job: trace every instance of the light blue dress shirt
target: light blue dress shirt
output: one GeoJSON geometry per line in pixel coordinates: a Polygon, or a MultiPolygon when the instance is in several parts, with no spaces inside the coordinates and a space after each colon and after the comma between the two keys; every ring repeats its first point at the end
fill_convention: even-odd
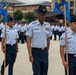
{"type": "MultiPolygon", "coordinates": [[[[71,54],[76,54],[76,33],[74,33],[70,28],[68,29],[67,30],[67,36],[68,48],[68,53],[71,54]]],[[[63,33],[60,39],[60,45],[63,45],[64,47],[64,54],[66,51],[66,47],[65,44],[66,46],[65,42],[66,44],[65,39],[65,33],[63,33]]]]}
{"type": "MultiPolygon", "coordinates": [[[[13,28],[11,28],[8,26],[6,26],[6,40],[6,44],[11,44],[9,45],[14,44],[16,43],[16,39],[18,39],[19,38],[17,30],[13,28]]],[[[3,38],[5,37],[4,34],[4,30],[3,28],[1,35],[2,39],[3,38]]]]}
{"type": "Polygon", "coordinates": [[[42,26],[38,20],[31,22],[28,26],[26,30],[26,36],[28,36],[32,37],[32,39],[31,43],[32,47],[39,48],[43,48],[47,47],[47,37],[50,37],[52,35],[51,28],[50,24],[46,22],[42,23],[44,24],[42,26]]]}

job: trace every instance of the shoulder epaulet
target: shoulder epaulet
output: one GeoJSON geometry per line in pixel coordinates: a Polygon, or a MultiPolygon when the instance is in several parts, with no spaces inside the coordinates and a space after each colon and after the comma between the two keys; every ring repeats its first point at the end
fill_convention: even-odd
{"type": "Polygon", "coordinates": [[[51,25],[47,22],[45,22],[46,25],[51,25]]]}
{"type": "Polygon", "coordinates": [[[44,23],[48,24],[50,23],[46,22],[44,23]]]}
{"type": "Polygon", "coordinates": [[[29,25],[30,26],[32,26],[36,24],[37,22],[36,21],[32,21],[29,25]]]}
{"type": "Polygon", "coordinates": [[[32,24],[36,24],[38,22],[34,21],[32,22],[30,23],[32,24]]]}

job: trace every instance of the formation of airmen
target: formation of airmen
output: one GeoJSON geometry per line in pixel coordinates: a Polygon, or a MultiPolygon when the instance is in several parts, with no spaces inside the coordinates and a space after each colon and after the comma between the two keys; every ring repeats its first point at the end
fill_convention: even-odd
{"type": "MultiPolygon", "coordinates": [[[[14,28],[17,29],[19,36],[18,43],[24,44],[26,41],[26,34],[25,36],[27,27],[29,24],[30,23],[21,22],[17,22],[14,24],[14,28]]],[[[57,38],[58,35],[59,41],[61,36],[65,31],[65,26],[61,24],[51,23],[50,26],[51,26],[52,36],[50,37],[51,41],[53,38],[52,38],[54,35],[54,39],[56,42],[57,38]]],[[[0,34],[1,36],[1,32],[4,27],[3,21],[0,21],[0,34]]],[[[67,27],[69,30],[69,25],[67,23],[67,27]]],[[[1,38],[0,36],[0,40],[1,42],[1,38]]]]}
{"type": "MultiPolygon", "coordinates": [[[[51,23],[50,26],[51,24],[51,28],[52,34],[53,36],[54,34],[54,40],[57,40],[57,35],[60,41],[61,34],[62,35],[65,31],[65,26],[62,24],[51,23]]],[[[69,25],[67,23],[67,29],[69,29],[69,25]]],[[[52,37],[51,35],[51,40],[52,38],[52,37]]]]}
{"type": "Polygon", "coordinates": [[[24,44],[24,43],[26,40],[26,34],[25,36],[26,30],[28,23],[21,22],[23,23],[15,23],[14,28],[17,29],[19,36],[18,42],[24,44]]]}
{"type": "MultiPolygon", "coordinates": [[[[12,27],[18,31],[19,38],[18,41],[18,43],[24,44],[26,41],[26,34],[25,36],[27,25],[28,27],[28,23],[22,22],[17,22],[15,23],[14,21],[14,26],[12,27]]],[[[1,32],[4,27],[3,21],[0,21],[0,42],[1,40],[1,32]]]]}
{"type": "Polygon", "coordinates": [[[37,16],[37,20],[31,22],[29,25],[24,23],[15,23],[14,25],[14,20],[11,16],[7,21],[6,30],[6,39],[7,40],[5,40],[5,36],[4,25],[1,21],[0,24],[0,31],[1,37],[0,35],[1,47],[4,54],[6,53],[6,66],[4,66],[4,60],[1,66],[1,75],[4,75],[5,67],[7,67],[9,64],[8,71],[8,75],[13,75],[13,70],[14,64],[16,60],[17,52],[19,51],[18,42],[23,44],[27,39],[27,48],[29,57],[29,61],[30,61],[32,65],[33,75],[48,75],[48,63],[49,65],[48,61],[50,42],[50,37],[52,40],[52,36],[54,33],[54,40],[56,40],[56,36],[58,35],[59,36],[60,44],[60,51],[62,62],[64,66],[65,70],[65,75],[67,75],[66,73],[66,69],[70,70],[69,71],[69,75],[76,75],[76,17],[71,18],[70,25],[67,25],[67,34],[68,38],[67,36],[68,50],[68,61],[67,63],[65,56],[66,58],[66,44],[65,29],[63,25],[57,25],[53,23],[51,25],[47,22],[44,21],[46,17],[49,13],[46,8],[46,6],[42,5],[41,5],[37,8],[39,9],[34,10],[37,16]],[[6,47],[6,51],[5,48],[5,41],[6,41],[6,47]]]}

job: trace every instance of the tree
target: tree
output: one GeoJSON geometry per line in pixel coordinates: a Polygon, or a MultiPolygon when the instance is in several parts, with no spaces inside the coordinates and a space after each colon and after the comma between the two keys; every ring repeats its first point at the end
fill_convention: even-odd
{"type": "Polygon", "coordinates": [[[34,12],[28,12],[24,14],[24,18],[26,21],[27,19],[29,23],[30,22],[36,19],[36,16],[34,12]]]}
{"type": "Polygon", "coordinates": [[[20,10],[18,10],[14,12],[14,19],[17,21],[22,20],[23,16],[23,12],[20,10]]]}

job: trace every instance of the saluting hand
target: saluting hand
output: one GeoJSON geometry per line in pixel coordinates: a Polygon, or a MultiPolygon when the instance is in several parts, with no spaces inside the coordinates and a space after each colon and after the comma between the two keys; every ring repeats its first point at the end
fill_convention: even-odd
{"type": "Polygon", "coordinates": [[[29,56],[29,60],[32,64],[34,61],[34,59],[32,55],[29,56]]]}
{"type": "Polygon", "coordinates": [[[64,61],[63,64],[66,69],[68,69],[68,62],[64,61]]]}

